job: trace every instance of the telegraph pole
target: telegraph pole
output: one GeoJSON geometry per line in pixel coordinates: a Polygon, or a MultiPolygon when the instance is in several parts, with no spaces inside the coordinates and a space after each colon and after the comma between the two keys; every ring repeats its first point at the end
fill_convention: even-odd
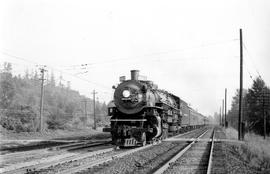
{"type": "Polygon", "coordinates": [[[44,72],[46,71],[43,66],[41,69],[40,67],[41,76],[41,80],[40,78],[41,82],[41,90],[40,105],[40,120],[39,131],[42,132],[43,130],[43,104],[44,88],[44,79],[45,81],[44,76],[44,72]]]}
{"type": "Polygon", "coordinates": [[[225,88],[225,127],[226,129],[228,125],[227,120],[227,114],[226,116],[227,108],[227,88],[225,88]]]}
{"type": "Polygon", "coordinates": [[[189,127],[190,125],[190,112],[191,112],[189,107],[189,127]]]}
{"type": "Polygon", "coordinates": [[[224,127],[224,99],[222,99],[222,124],[224,127]]]}
{"type": "Polygon", "coordinates": [[[96,110],[95,101],[95,96],[97,93],[94,89],[92,93],[93,95],[93,107],[94,121],[94,128],[96,131],[96,115],[95,108],[96,110]]]}
{"type": "Polygon", "coordinates": [[[265,87],[263,90],[263,99],[262,97],[263,101],[263,112],[264,126],[264,140],[266,137],[266,120],[265,107],[265,96],[266,98],[265,93],[265,87]]]}
{"type": "Polygon", "coordinates": [[[238,140],[243,140],[243,136],[245,134],[241,131],[243,130],[242,127],[242,96],[243,80],[243,56],[242,39],[242,29],[240,29],[240,80],[239,97],[239,112],[238,129],[238,140]]]}
{"type": "Polygon", "coordinates": [[[220,118],[220,125],[222,125],[222,121],[221,117],[222,119],[221,114],[221,106],[220,109],[220,114],[219,112],[220,118]]]}
{"type": "Polygon", "coordinates": [[[84,108],[85,118],[86,119],[85,123],[87,126],[87,119],[88,121],[87,114],[87,99],[83,100],[84,104],[84,108]]]}

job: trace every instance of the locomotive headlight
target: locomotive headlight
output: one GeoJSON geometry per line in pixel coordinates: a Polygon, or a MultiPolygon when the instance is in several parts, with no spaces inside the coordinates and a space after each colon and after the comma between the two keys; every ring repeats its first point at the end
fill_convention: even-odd
{"type": "Polygon", "coordinates": [[[126,98],[130,96],[130,91],[128,90],[124,90],[122,93],[122,95],[126,98]]]}

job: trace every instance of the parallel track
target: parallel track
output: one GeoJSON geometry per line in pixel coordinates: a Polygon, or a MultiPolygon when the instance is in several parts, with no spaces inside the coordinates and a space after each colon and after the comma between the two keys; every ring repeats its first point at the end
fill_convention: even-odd
{"type": "MultiPolygon", "coordinates": [[[[58,146],[51,148],[52,152],[56,150],[57,151],[70,151],[65,154],[53,156],[46,158],[34,161],[27,162],[23,162],[12,166],[5,167],[0,170],[0,173],[11,174],[20,173],[24,173],[27,171],[41,171],[45,170],[49,168],[54,168],[54,166],[59,166],[64,165],[68,163],[72,163],[75,161],[83,161],[80,165],[64,169],[60,169],[58,173],[74,173],[86,170],[89,168],[108,162],[116,158],[119,158],[124,156],[147,148],[153,146],[152,144],[141,147],[135,149],[127,150],[118,150],[118,151],[113,148],[108,148],[94,152],[88,152],[84,150],[86,152],[82,154],[72,153],[72,151],[83,149],[87,149],[86,150],[97,147],[104,145],[107,145],[111,142],[107,142],[88,144],[84,142],[79,142],[70,144],[58,146]],[[99,155],[99,157],[92,161],[93,156],[99,155]],[[91,160],[87,160],[90,158],[91,160]]],[[[182,135],[192,134],[196,132],[196,130],[183,134],[182,135]]],[[[189,144],[189,146],[197,142],[196,140],[189,144]]],[[[207,132],[206,130],[201,136],[197,138],[197,140],[207,132]]],[[[177,135],[173,137],[180,136],[177,135]]]]}
{"type": "MultiPolygon", "coordinates": [[[[131,154],[141,150],[143,150],[152,146],[154,145],[152,144],[145,146],[130,150],[122,152],[121,153],[108,156],[107,156],[102,159],[97,160],[89,163],[86,163],[77,167],[70,169],[69,169],[59,172],[59,174],[69,174],[76,173],[84,171],[84,172],[88,170],[90,168],[92,168],[96,166],[101,165],[114,159],[123,157],[123,156],[131,154]]],[[[193,132],[194,131],[186,133],[185,134],[185,135],[195,133],[195,131],[193,132]]],[[[200,136],[202,136],[208,131],[206,131],[200,136]]],[[[177,135],[173,137],[176,137],[180,135],[177,135]]]]}
{"type": "MultiPolygon", "coordinates": [[[[15,165],[4,167],[0,169],[0,173],[11,174],[20,173],[24,173],[29,170],[40,170],[58,164],[62,164],[70,161],[82,159],[91,156],[95,155],[112,151],[115,148],[110,148],[106,147],[105,149],[94,151],[96,152],[85,152],[83,155],[79,153],[80,154],[72,153],[74,152],[69,152],[64,154],[54,155],[47,158],[45,158],[33,161],[19,163],[15,165]]],[[[81,149],[85,149],[90,150],[88,149],[94,148],[98,146],[106,146],[108,145],[112,142],[110,141],[106,142],[98,143],[86,144],[88,143],[76,143],[68,145],[54,147],[54,149],[48,153],[54,153],[54,151],[60,151],[58,150],[65,151],[73,151],[81,149]]],[[[3,155],[7,158],[12,158],[12,155],[18,155],[16,154],[17,153],[13,154],[3,155]]],[[[17,154],[21,156],[23,152],[18,152],[20,154],[17,154]]],[[[41,154],[41,150],[37,150],[35,151],[40,151],[41,154]]],[[[29,153],[29,151],[28,151],[24,153],[29,153]]]]}
{"type": "Polygon", "coordinates": [[[212,166],[212,156],[214,144],[214,131],[213,131],[210,144],[209,143],[204,141],[200,141],[200,138],[205,135],[208,131],[204,131],[200,136],[195,139],[190,143],[182,150],[180,151],[162,166],[153,173],[155,174],[170,173],[174,173],[175,170],[179,173],[186,173],[184,172],[190,173],[196,172],[193,171],[189,171],[187,172],[186,169],[190,168],[190,166],[197,168],[198,170],[196,173],[205,173],[210,174],[212,166]],[[206,159],[202,158],[202,160],[199,164],[191,160],[192,155],[184,155],[190,152],[191,154],[193,149],[193,152],[195,149],[196,153],[194,154],[198,153],[202,154],[207,153],[207,157],[206,159]],[[199,145],[203,145],[203,148],[199,147],[195,147],[199,145]],[[207,165],[206,169],[203,164],[207,164],[207,165]],[[207,147],[210,145],[210,151],[207,147]],[[206,160],[208,161],[203,161],[206,160]]]}

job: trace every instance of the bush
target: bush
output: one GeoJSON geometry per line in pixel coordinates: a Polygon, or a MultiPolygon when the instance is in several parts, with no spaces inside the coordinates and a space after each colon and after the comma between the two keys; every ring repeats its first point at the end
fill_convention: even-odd
{"type": "Polygon", "coordinates": [[[8,130],[12,130],[16,132],[27,132],[25,131],[29,132],[30,130],[30,128],[23,125],[23,124],[19,119],[7,117],[1,117],[0,123],[2,127],[6,128],[8,130]]]}
{"type": "Polygon", "coordinates": [[[65,127],[62,122],[61,122],[58,120],[48,120],[46,121],[47,125],[48,130],[49,129],[54,129],[52,130],[59,129],[64,129],[65,127]]]}
{"type": "Polygon", "coordinates": [[[14,108],[7,110],[6,111],[2,113],[0,122],[1,126],[7,129],[8,130],[12,130],[16,132],[28,132],[35,131],[36,129],[36,116],[35,114],[30,107],[21,107],[21,109],[14,108]]]}

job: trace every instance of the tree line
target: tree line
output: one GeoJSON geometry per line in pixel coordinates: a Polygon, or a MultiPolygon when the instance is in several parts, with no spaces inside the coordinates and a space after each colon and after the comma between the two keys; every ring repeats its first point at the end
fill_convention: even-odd
{"type": "MultiPolygon", "coordinates": [[[[0,122],[1,126],[9,130],[12,130],[18,132],[30,132],[39,130],[39,113],[40,105],[41,85],[39,72],[35,71],[30,73],[27,70],[24,75],[12,75],[12,63],[4,63],[0,75],[0,113],[1,118],[0,122]]],[[[93,122],[93,100],[82,95],[77,91],[70,88],[70,81],[65,86],[61,81],[57,84],[53,73],[51,73],[44,86],[44,113],[43,111],[44,125],[45,129],[64,129],[88,126],[92,126],[93,122]]],[[[96,101],[96,112],[97,124],[106,124],[107,107],[106,104],[96,101]]]]}
{"type": "MultiPolygon", "coordinates": [[[[245,131],[249,131],[253,132],[257,134],[263,135],[264,127],[264,115],[266,118],[266,132],[269,136],[270,132],[270,88],[266,86],[265,82],[259,77],[257,77],[253,82],[252,87],[248,89],[244,89],[243,91],[242,106],[242,118],[245,126],[245,131]]],[[[237,90],[235,95],[232,100],[231,108],[228,112],[227,117],[227,119],[229,126],[233,127],[238,130],[238,121],[239,115],[238,117],[239,105],[239,90],[237,90]]]]}

